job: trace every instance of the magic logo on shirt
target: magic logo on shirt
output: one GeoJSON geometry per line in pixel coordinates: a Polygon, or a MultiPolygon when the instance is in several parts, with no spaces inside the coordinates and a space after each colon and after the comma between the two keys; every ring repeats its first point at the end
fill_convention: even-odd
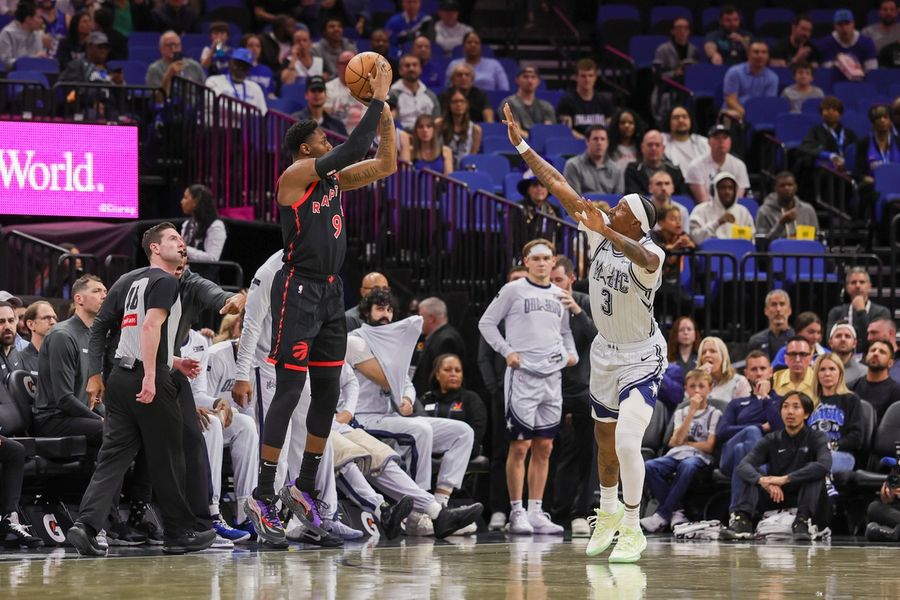
{"type": "Polygon", "coordinates": [[[629,289],[630,279],[628,272],[605,264],[599,261],[595,261],[592,272],[593,279],[604,284],[608,287],[623,293],[628,293],[629,289]]]}
{"type": "Polygon", "coordinates": [[[541,311],[554,313],[558,316],[562,316],[562,306],[560,302],[554,298],[536,297],[532,297],[523,299],[524,305],[524,312],[527,314],[533,312],[541,311]]]}
{"type": "Polygon", "coordinates": [[[811,428],[821,431],[827,435],[830,440],[838,440],[841,436],[841,430],[845,423],[845,414],[844,410],[834,405],[821,404],[810,417],[808,422],[811,428]]]}

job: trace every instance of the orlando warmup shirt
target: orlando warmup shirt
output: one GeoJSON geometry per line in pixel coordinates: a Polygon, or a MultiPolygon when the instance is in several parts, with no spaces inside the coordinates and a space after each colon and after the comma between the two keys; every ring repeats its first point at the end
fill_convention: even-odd
{"type": "Polygon", "coordinates": [[[235,374],[238,340],[227,340],[212,345],[204,352],[200,366],[201,372],[191,383],[197,405],[211,410],[216,400],[223,398],[230,401],[235,379],[235,374]]]}
{"type": "Polygon", "coordinates": [[[270,256],[257,270],[252,280],[245,305],[245,312],[236,364],[236,380],[251,381],[250,372],[256,364],[262,368],[275,368],[266,362],[271,348],[272,317],[271,312],[271,290],[273,279],[283,265],[283,251],[278,251],[270,256]]]}

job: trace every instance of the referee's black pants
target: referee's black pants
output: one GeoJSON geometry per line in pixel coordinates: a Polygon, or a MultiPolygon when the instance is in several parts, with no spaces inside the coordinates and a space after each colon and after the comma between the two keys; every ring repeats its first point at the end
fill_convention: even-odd
{"type": "Polygon", "coordinates": [[[182,413],[176,395],[177,391],[169,370],[163,367],[157,370],[155,399],[149,404],[136,402],[136,395],[140,392],[144,370],[139,362],[132,371],[116,366],[108,379],[105,397],[107,412],[103,443],[95,471],[81,504],[78,520],[98,530],[103,528],[110,510],[118,496],[124,476],[141,447],[145,450],[150,473],[150,480],[161,511],[165,538],[173,539],[194,528],[195,520],[184,496],[185,469],[182,448],[182,413]]]}

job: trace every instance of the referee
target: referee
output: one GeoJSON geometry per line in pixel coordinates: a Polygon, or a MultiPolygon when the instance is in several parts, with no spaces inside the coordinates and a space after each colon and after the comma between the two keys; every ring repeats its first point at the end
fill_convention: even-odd
{"type": "MultiPolygon", "coordinates": [[[[182,452],[182,417],[170,368],[182,368],[180,359],[175,359],[176,331],[181,314],[181,305],[175,272],[186,253],[184,241],[171,223],[162,223],[149,229],[143,236],[142,245],[151,266],[127,273],[109,291],[126,288],[124,310],[121,315],[121,335],[116,351],[117,363],[108,380],[106,429],[95,472],[83,498],[78,518],[67,534],[67,540],[83,555],[104,556],[107,552],[97,544],[96,536],[120,490],[124,476],[141,447],[145,450],[150,468],[150,478],[160,504],[164,529],[163,552],[182,553],[209,548],[215,539],[214,530],[194,531],[195,520],[184,496],[184,460],[182,452]]],[[[91,348],[99,341],[92,338],[96,332],[92,331],[91,348]]]]}

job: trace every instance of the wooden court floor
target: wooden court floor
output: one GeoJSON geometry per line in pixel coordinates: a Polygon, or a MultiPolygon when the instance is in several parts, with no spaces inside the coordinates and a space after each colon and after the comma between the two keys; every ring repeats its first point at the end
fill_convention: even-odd
{"type": "Polygon", "coordinates": [[[675,542],[669,538],[652,538],[642,560],[637,565],[609,565],[604,558],[590,559],[583,555],[586,540],[565,541],[546,536],[515,538],[492,534],[466,539],[451,537],[449,541],[415,538],[391,544],[354,543],[342,549],[325,551],[294,546],[288,551],[257,551],[253,546],[172,557],[141,549],[112,549],[108,559],[79,559],[73,550],[60,548],[31,552],[4,551],[0,556],[0,598],[159,599],[172,600],[184,598],[245,599],[445,600],[471,598],[478,600],[604,599],[817,598],[900,599],[900,547],[863,545],[851,539],[833,540],[830,544],[675,542]]]}

